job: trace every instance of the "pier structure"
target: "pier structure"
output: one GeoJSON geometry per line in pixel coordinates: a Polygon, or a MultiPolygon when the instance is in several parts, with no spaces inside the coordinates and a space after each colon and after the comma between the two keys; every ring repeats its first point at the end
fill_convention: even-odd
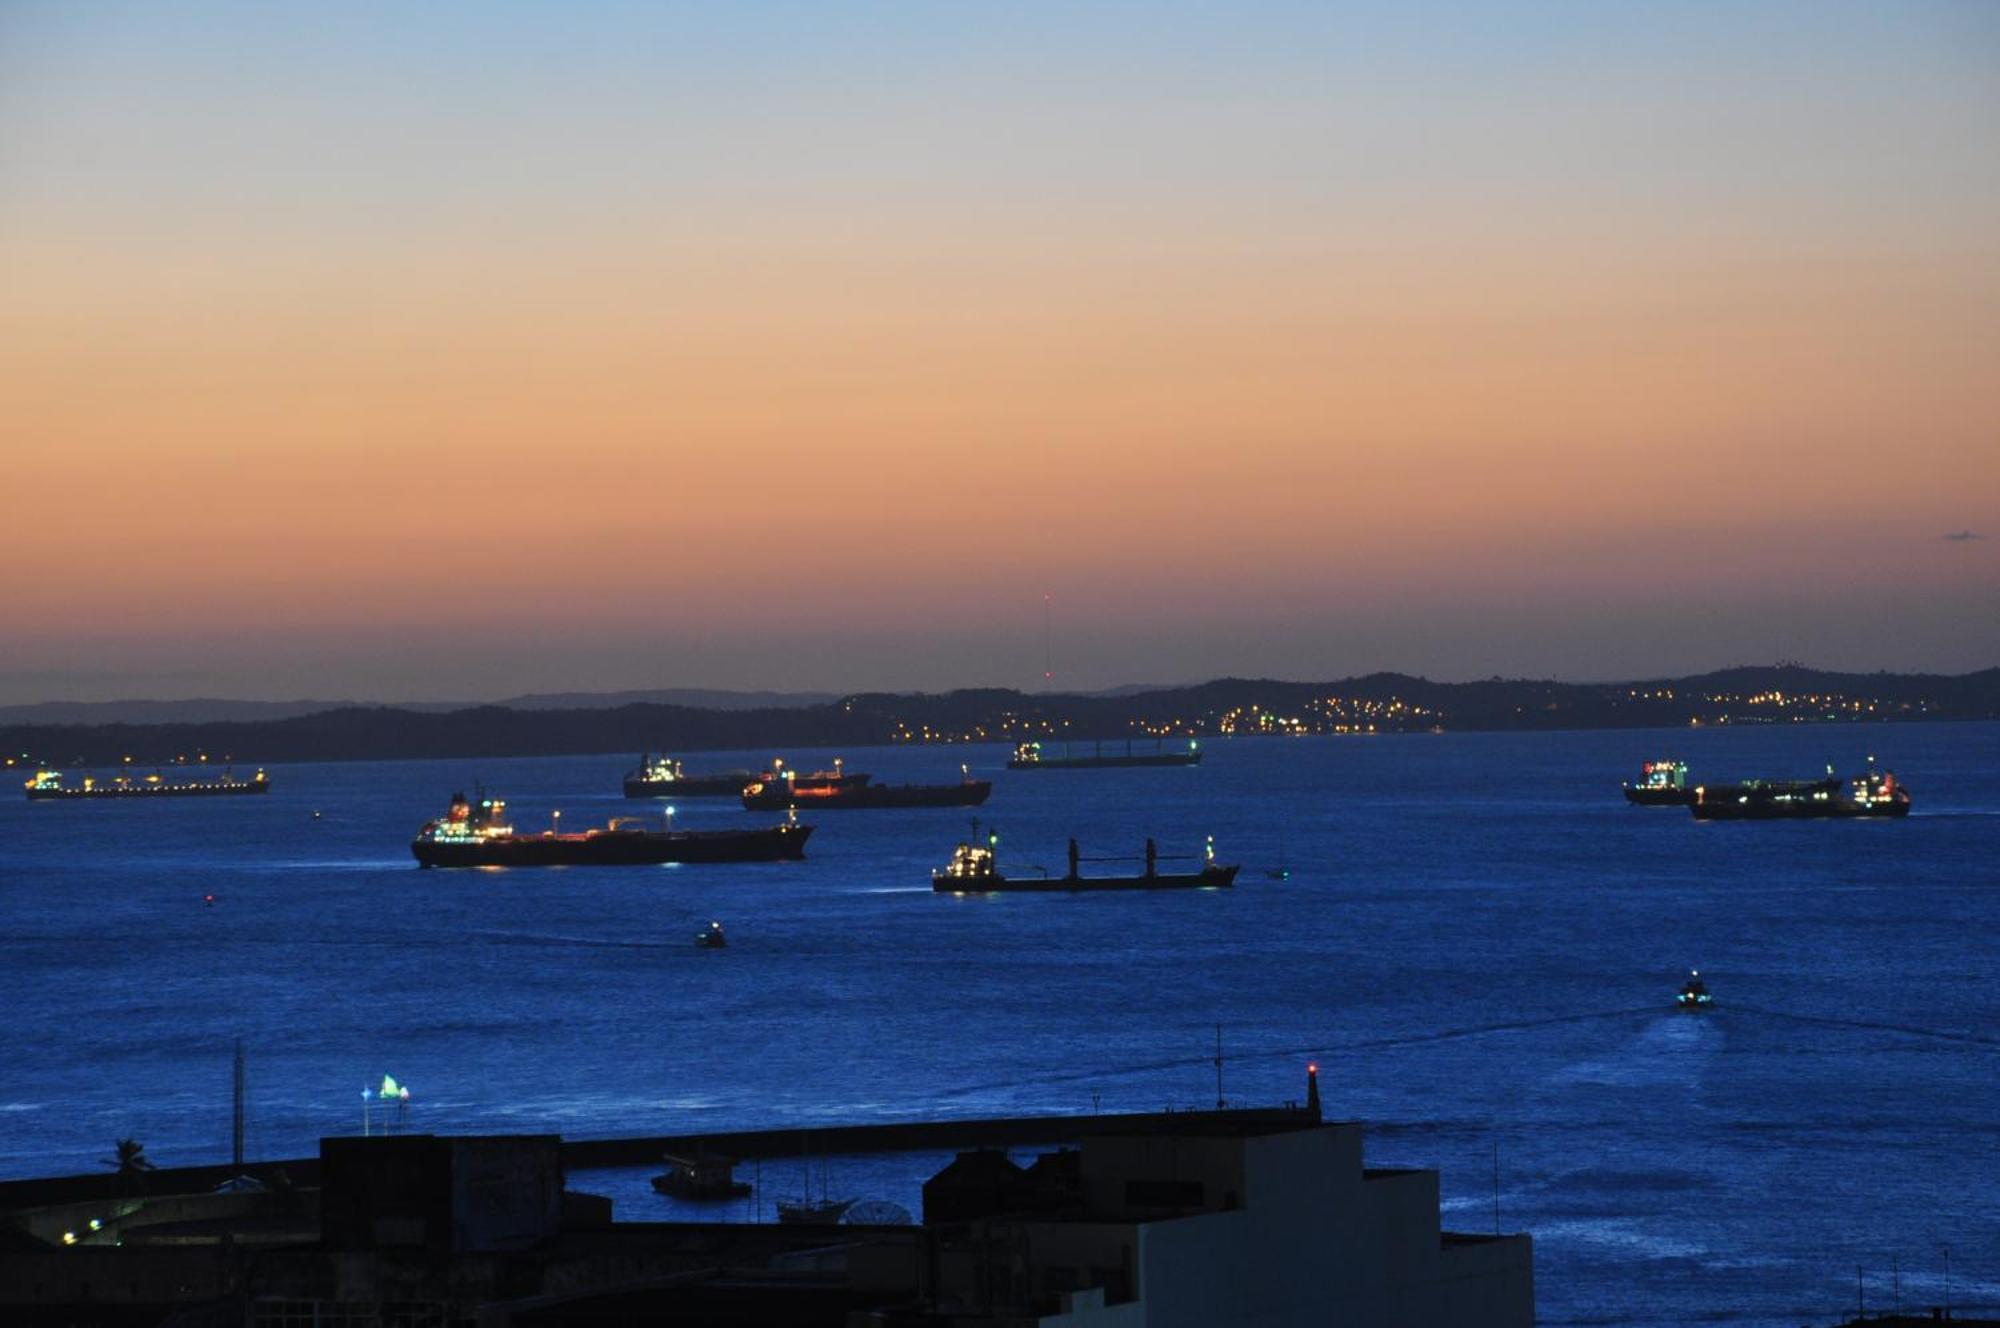
{"type": "Polygon", "coordinates": [[[0,1320],[30,1328],[80,1321],[151,1322],[197,1310],[206,1322],[273,1328],[303,1322],[377,1322],[392,1314],[502,1328],[612,1321],[712,1322],[794,1328],[1186,1328],[1222,1322],[1526,1327],[1533,1323],[1532,1250],[1527,1236],[1469,1236],[1441,1231],[1436,1171],[1365,1167],[1360,1124],[1322,1122],[1314,1071],[1302,1106],[911,1122],[568,1142],[552,1135],[329,1137],[314,1160],[151,1172],[123,1194],[107,1175],[0,1185],[0,1320]],[[611,1201],[567,1188],[594,1168],[647,1164],[697,1148],[744,1158],[795,1156],[807,1142],[820,1154],[913,1151],[956,1153],[926,1186],[920,1223],[614,1222],[611,1201]],[[212,1187],[229,1172],[262,1176],[262,1187],[212,1187]],[[1008,1152],[1045,1149],[1025,1165],[1008,1152]]]}

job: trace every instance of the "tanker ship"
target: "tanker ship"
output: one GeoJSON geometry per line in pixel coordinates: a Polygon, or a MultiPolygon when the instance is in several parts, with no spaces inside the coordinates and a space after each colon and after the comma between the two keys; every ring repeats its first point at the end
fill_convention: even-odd
{"type": "Polygon", "coordinates": [[[1697,820],[1740,820],[1896,818],[1908,816],[1912,797],[1892,772],[1878,771],[1871,755],[1866,773],[1845,780],[1833,775],[1831,765],[1825,778],[1799,781],[1747,781],[1738,784],[1696,788],[1690,811],[1697,820]]]}
{"type": "Polygon", "coordinates": [[[220,775],[208,777],[180,775],[167,776],[158,772],[142,777],[119,775],[107,780],[85,775],[75,784],[66,783],[63,771],[43,769],[25,784],[26,797],[31,800],[58,800],[263,794],[269,791],[269,781],[265,772],[259,768],[249,779],[238,779],[227,769],[220,775]]]}
{"type": "Polygon", "coordinates": [[[769,828],[749,830],[682,830],[645,828],[633,818],[613,818],[606,827],[573,832],[518,833],[506,820],[504,801],[482,796],[475,802],[458,793],[446,815],[424,824],[411,844],[413,855],[422,867],[520,867],[605,865],[620,866],[689,863],[761,862],[801,859],[812,827],[791,819],[769,828]]]}
{"type": "Polygon", "coordinates": [[[923,785],[876,785],[868,774],[843,774],[829,783],[822,776],[793,778],[787,771],[782,778],[754,783],[742,791],[741,800],[746,810],[807,808],[828,810],[974,806],[984,804],[991,791],[991,781],[973,779],[962,765],[962,780],[953,784],[923,785]]]}

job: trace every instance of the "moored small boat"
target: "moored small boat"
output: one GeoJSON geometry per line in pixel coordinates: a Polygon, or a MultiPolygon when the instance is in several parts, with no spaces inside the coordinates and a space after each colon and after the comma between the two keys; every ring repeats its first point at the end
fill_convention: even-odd
{"type": "Polygon", "coordinates": [[[745,1197],[753,1191],[750,1183],[736,1179],[733,1173],[735,1159],[714,1153],[702,1152],[689,1156],[663,1155],[667,1170],[651,1179],[652,1188],[659,1193],[688,1200],[716,1200],[745,1197]]]}
{"type": "Polygon", "coordinates": [[[776,1203],[777,1218],[780,1223],[793,1225],[836,1224],[858,1201],[853,1198],[840,1199],[805,1200],[791,1201],[781,1200],[776,1203]]]}

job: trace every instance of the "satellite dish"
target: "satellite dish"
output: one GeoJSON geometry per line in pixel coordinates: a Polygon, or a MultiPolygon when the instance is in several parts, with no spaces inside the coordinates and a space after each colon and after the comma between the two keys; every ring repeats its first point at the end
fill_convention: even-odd
{"type": "Polygon", "coordinates": [[[868,1200],[857,1203],[850,1207],[840,1219],[842,1225],[914,1225],[911,1213],[900,1205],[884,1200],[868,1200]]]}

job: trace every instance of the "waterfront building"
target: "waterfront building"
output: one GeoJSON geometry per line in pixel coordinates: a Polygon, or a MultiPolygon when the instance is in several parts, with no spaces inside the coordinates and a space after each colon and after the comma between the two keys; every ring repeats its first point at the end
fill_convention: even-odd
{"type": "Polygon", "coordinates": [[[928,1284],[922,1313],[885,1312],[850,1321],[874,1328],[1151,1328],[1349,1324],[1410,1328],[1526,1328],[1535,1321],[1530,1237],[1465,1235],[1440,1230],[1438,1172],[1365,1167],[1359,1124],[1284,1129],[1223,1121],[1193,1122],[1185,1130],[1096,1138],[1023,1169],[998,1153],[964,1154],[925,1189],[928,1284]]]}
{"type": "MultiPolygon", "coordinates": [[[[1320,1123],[1315,1085],[1305,1107],[964,1123],[958,1139],[989,1144],[1018,1128],[1078,1142],[1019,1163],[998,1147],[963,1152],[925,1186],[922,1224],[613,1222],[610,1201],[565,1188],[567,1165],[606,1141],[566,1146],[555,1136],[327,1138],[318,1159],[250,1166],[255,1182],[230,1167],[222,1187],[201,1170],[149,1173],[142,1191],[101,1175],[8,1184],[17,1205],[0,1215],[0,1322],[24,1327],[181,1322],[266,1328],[398,1322],[507,1328],[634,1321],[795,1328],[1157,1328],[1340,1323],[1398,1328],[1523,1328],[1534,1321],[1529,1239],[1441,1232],[1436,1172],[1364,1167],[1360,1125],[1320,1123]]],[[[946,1131],[949,1121],[888,1128],[882,1144],[908,1148],[907,1130],[946,1131]]]]}

